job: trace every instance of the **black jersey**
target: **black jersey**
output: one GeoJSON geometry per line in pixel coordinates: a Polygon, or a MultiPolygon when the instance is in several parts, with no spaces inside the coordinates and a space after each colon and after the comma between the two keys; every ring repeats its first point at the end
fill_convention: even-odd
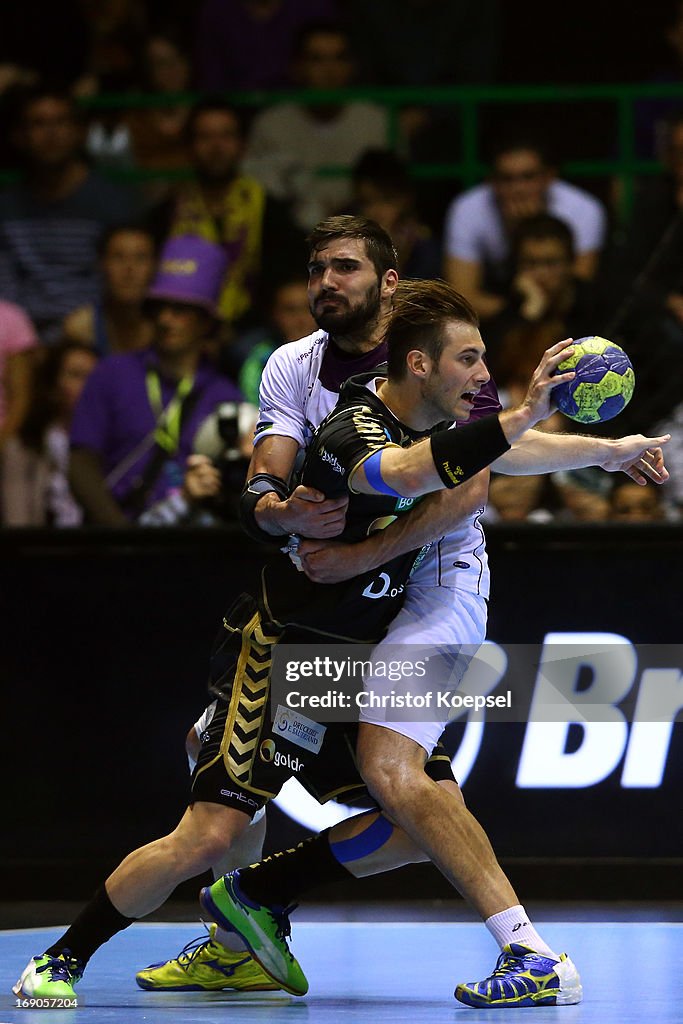
{"type": "MultiPolygon", "coordinates": [[[[364,385],[383,371],[381,366],[374,371],[352,377],[342,387],[338,404],[319,426],[308,449],[298,482],[317,489],[330,498],[350,494],[345,528],[339,539],[348,542],[359,541],[378,529],[385,528],[399,516],[413,508],[420,498],[398,498],[393,496],[356,494],[352,489],[352,474],[367,457],[388,445],[406,446],[425,437],[428,433],[417,433],[398,421],[376,395],[364,385]]],[[[397,557],[379,567],[339,584],[316,584],[298,571],[287,557],[278,556],[267,564],[262,575],[262,609],[264,616],[277,625],[295,627],[328,636],[363,642],[377,642],[402,605],[405,585],[411,573],[428,550],[428,546],[397,557]]]]}

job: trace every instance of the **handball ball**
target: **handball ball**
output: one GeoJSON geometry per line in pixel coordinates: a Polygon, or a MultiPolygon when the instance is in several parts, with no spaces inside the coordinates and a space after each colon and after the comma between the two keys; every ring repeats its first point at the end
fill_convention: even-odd
{"type": "Polygon", "coordinates": [[[574,354],[559,364],[558,374],[574,370],[576,375],[572,381],[557,385],[552,391],[552,398],[562,413],[572,420],[584,423],[595,423],[609,420],[621,412],[631,399],[635,383],[634,371],[628,356],[620,346],[603,338],[594,336],[578,339],[573,344],[574,354]]]}

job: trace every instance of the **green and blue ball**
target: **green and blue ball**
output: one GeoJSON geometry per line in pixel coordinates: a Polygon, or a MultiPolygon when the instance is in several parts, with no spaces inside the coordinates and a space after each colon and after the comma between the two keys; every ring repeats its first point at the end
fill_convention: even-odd
{"type": "Polygon", "coordinates": [[[635,384],[634,370],[628,356],[620,346],[606,339],[595,336],[578,339],[573,343],[574,353],[560,364],[557,372],[562,373],[574,370],[576,375],[572,381],[558,385],[552,390],[552,398],[561,412],[569,418],[581,423],[594,423],[608,421],[621,412],[631,399],[635,384]]]}

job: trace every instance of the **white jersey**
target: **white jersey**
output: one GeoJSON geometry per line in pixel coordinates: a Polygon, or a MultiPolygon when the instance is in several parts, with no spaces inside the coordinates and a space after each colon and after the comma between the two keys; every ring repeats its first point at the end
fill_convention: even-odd
{"type": "MultiPolygon", "coordinates": [[[[291,437],[296,440],[302,450],[306,448],[315,429],[335,406],[339,396],[331,380],[328,387],[319,380],[329,338],[326,332],[319,330],[305,338],[280,346],[268,359],[261,379],[259,416],[255,430],[255,444],[272,435],[291,437]]],[[[433,545],[426,557],[409,581],[409,594],[411,586],[459,588],[488,599],[490,583],[484,533],[479,519],[484,511],[483,507],[461,521],[453,532],[433,545]]],[[[355,373],[369,367],[360,366],[349,371],[355,373]]]]}

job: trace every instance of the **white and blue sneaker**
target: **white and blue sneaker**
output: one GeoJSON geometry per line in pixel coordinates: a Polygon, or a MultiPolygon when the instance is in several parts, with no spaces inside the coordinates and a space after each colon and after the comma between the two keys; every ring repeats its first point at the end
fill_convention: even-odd
{"type": "Polygon", "coordinates": [[[539,954],[529,947],[521,944],[513,943],[504,947],[493,973],[483,981],[459,984],[454,993],[457,1000],[473,1008],[503,1008],[566,1005],[578,1003],[582,998],[582,987],[578,971],[573,963],[565,954],[561,954],[559,960],[539,954]]]}

